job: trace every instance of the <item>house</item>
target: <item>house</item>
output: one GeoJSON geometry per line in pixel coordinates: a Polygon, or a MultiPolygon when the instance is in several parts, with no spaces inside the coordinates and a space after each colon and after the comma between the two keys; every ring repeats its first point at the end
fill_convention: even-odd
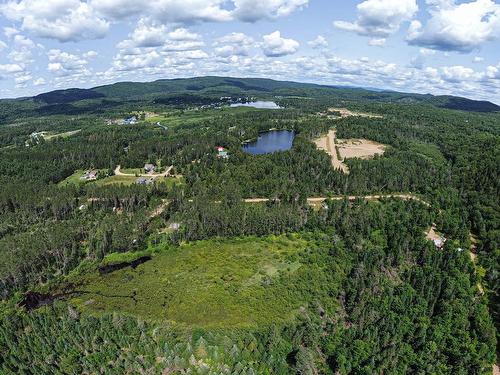
{"type": "Polygon", "coordinates": [[[136,116],[132,116],[132,117],[127,118],[121,121],[121,124],[124,125],[133,125],[137,123],[137,118],[136,116]]]}
{"type": "Polygon", "coordinates": [[[441,238],[437,238],[433,240],[435,246],[439,249],[443,248],[444,245],[446,241],[446,238],[442,237],[441,238]]]}
{"type": "Polygon", "coordinates": [[[229,156],[227,152],[224,148],[225,147],[218,146],[220,147],[217,147],[218,154],[217,155],[218,158],[227,159],[229,158],[229,156]]]}
{"type": "Polygon", "coordinates": [[[136,184],[141,185],[149,185],[153,183],[154,181],[154,179],[152,178],[140,177],[136,180],[136,184]]]}
{"type": "Polygon", "coordinates": [[[96,180],[99,172],[97,171],[99,170],[88,170],[90,171],[86,171],[80,178],[81,180],[90,181],[96,180]]]}
{"type": "Polygon", "coordinates": [[[151,173],[155,171],[155,166],[153,164],[147,163],[149,164],[145,164],[144,169],[146,173],[151,173]]]}
{"type": "Polygon", "coordinates": [[[174,222],[169,225],[169,229],[176,231],[180,229],[181,224],[179,223],[174,222]]]}

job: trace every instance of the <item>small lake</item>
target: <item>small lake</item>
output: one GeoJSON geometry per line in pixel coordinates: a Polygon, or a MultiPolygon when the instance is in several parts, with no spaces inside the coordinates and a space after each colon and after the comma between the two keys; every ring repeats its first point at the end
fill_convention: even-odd
{"type": "Polygon", "coordinates": [[[290,150],[292,146],[295,135],[294,131],[282,130],[278,130],[274,131],[270,131],[260,134],[257,140],[243,145],[243,151],[255,155],[269,154],[270,153],[290,150]]]}
{"type": "Polygon", "coordinates": [[[232,107],[251,107],[261,109],[278,109],[282,108],[275,103],[276,102],[268,101],[253,101],[255,102],[239,103],[234,103],[229,106],[232,107]]]}

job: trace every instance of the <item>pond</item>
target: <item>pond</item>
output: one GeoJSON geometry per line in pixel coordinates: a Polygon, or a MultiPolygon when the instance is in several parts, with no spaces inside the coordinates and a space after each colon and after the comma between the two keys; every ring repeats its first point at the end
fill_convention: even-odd
{"type": "Polygon", "coordinates": [[[277,152],[290,150],[292,146],[295,135],[294,131],[282,130],[275,130],[261,133],[256,141],[250,142],[243,145],[243,151],[255,155],[259,155],[277,152]]]}
{"type": "Polygon", "coordinates": [[[261,109],[278,109],[282,108],[275,103],[276,102],[268,101],[253,101],[255,102],[239,103],[234,103],[229,106],[234,107],[251,107],[261,109]]]}

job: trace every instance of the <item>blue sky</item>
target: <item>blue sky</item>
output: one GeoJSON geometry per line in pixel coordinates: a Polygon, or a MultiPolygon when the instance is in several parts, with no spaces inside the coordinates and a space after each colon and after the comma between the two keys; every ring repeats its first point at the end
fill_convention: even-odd
{"type": "Polygon", "coordinates": [[[500,102],[500,4],[492,0],[457,1],[451,0],[368,0],[362,1],[298,0],[0,0],[0,97],[18,97],[67,87],[91,87],[123,80],[148,81],[158,79],[210,75],[223,75],[245,77],[262,77],[320,83],[382,88],[410,92],[457,95],[500,102]]]}

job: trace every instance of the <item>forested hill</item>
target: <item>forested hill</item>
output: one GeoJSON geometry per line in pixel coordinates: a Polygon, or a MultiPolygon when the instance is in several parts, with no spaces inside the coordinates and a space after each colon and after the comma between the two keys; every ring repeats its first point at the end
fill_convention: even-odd
{"type": "Polygon", "coordinates": [[[204,77],[195,78],[160,80],[145,83],[133,82],[123,82],[87,89],[76,89],[58,90],[41,94],[31,98],[23,98],[12,100],[0,100],[0,122],[14,118],[47,115],[74,115],[86,113],[99,113],[104,109],[109,109],[121,106],[125,103],[161,104],[170,105],[179,103],[185,106],[210,104],[224,96],[247,97],[300,97],[317,99],[331,97],[350,102],[359,102],[417,104],[426,104],[441,108],[479,112],[493,112],[500,111],[500,106],[487,101],[477,101],[458,97],[400,93],[391,91],[378,91],[360,88],[341,87],[256,78],[204,77]]]}

